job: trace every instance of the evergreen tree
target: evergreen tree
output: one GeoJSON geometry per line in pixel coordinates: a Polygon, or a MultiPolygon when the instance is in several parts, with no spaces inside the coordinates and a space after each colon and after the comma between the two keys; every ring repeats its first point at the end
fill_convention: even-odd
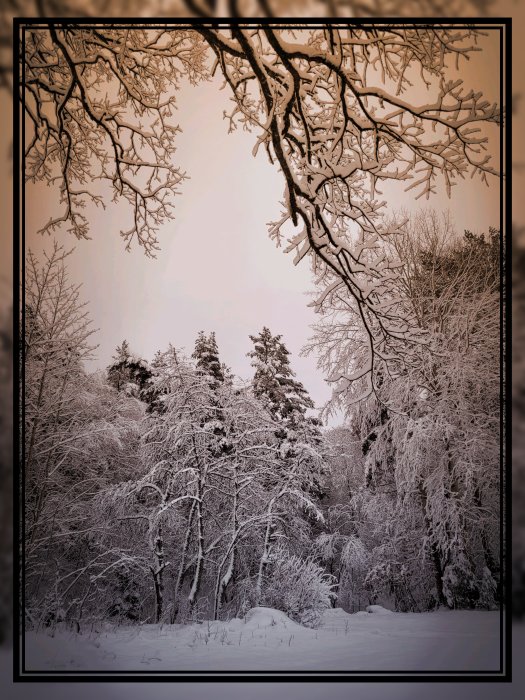
{"type": "Polygon", "coordinates": [[[259,336],[250,336],[255,348],[248,353],[255,371],[252,385],[255,396],[264,402],[275,420],[282,426],[275,435],[280,442],[283,458],[297,458],[301,452],[304,459],[304,449],[312,450],[316,457],[305,461],[312,463],[307,471],[309,482],[308,492],[317,498],[323,494],[320,463],[318,459],[322,447],[321,422],[313,416],[306,416],[306,410],[315,406],[302,383],[296,379],[289,360],[290,353],[282,341],[282,335],[274,335],[264,326],[259,336]]]}
{"type": "Polygon", "coordinates": [[[146,361],[131,352],[127,341],[123,340],[122,345],[117,347],[112,363],[107,370],[107,374],[108,382],[119,391],[124,391],[128,394],[140,398],[148,383],[151,378],[152,373],[146,361]]]}
{"type": "Polygon", "coordinates": [[[150,367],[151,373],[144,386],[141,392],[141,400],[147,404],[147,413],[163,413],[165,410],[165,403],[167,398],[169,382],[179,368],[179,360],[177,350],[170,344],[166,351],[157,351],[152,362],[150,367]]]}
{"type": "Polygon", "coordinates": [[[217,388],[219,384],[223,383],[225,379],[225,369],[219,359],[218,349],[216,340],[215,333],[211,332],[209,336],[206,336],[203,331],[200,331],[196,341],[195,349],[191,357],[196,360],[196,367],[199,372],[210,377],[210,387],[217,388]]]}
{"type": "Polygon", "coordinates": [[[231,378],[231,374],[228,368],[220,362],[218,348],[214,331],[207,336],[200,330],[195,343],[195,347],[192,357],[195,361],[197,374],[205,380],[211,392],[212,397],[209,402],[209,409],[203,417],[203,424],[211,428],[216,439],[209,447],[210,455],[214,457],[220,454],[228,452],[231,448],[231,442],[226,438],[227,431],[224,424],[223,402],[221,396],[221,390],[225,385],[225,380],[231,378]]]}
{"type": "MultiPolygon", "coordinates": [[[[315,500],[324,497],[324,473],[323,442],[319,419],[306,415],[307,408],[313,408],[314,404],[302,383],[296,379],[289,360],[290,353],[282,340],[282,335],[274,335],[264,326],[259,336],[250,336],[255,348],[248,353],[255,371],[252,384],[254,395],[263,402],[279,427],[275,433],[279,446],[283,476],[293,474],[293,484],[315,500]]],[[[274,537],[275,522],[269,520],[270,540],[274,537]]]]}
{"type": "Polygon", "coordinates": [[[255,396],[266,401],[272,416],[285,422],[290,426],[294,426],[304,418],[307,408],[313,408],[314,405],[303,384],[295,379],[295,374],[290,365],[289,357],[290,353],[282,341],[280,335],[273,336],[267,327],[264,327],[258,336],[250,336],[255,348],[247,355],[252,358],[252,365],[255,369],[253,381],[253,388],[255,396]]]}

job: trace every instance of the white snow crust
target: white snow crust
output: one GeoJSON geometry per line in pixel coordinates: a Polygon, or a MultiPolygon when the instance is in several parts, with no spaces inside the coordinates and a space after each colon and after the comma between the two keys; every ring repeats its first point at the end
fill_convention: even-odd
{"type": "Polygon", "coordinates": [[[43,632],[26,634],[26,663],[29,670],[165,670],[169,671],[212,670],[322,670],[357,671],[398,670],[497,671],[499,666],[499,612],[441,610],[425,613],[400,613],[388,611],[380,606],[368,606],[374,610],[349,614],[339,608],[326,610],[319,629],[308,629],[291,620],[281,611],[263,607],[253,608],[244,617],[221,622],[209,621],[197,624],[153,625],[111,627],[107,625],[97,631],[86,630],[83,634],[56,631],[54,638],[43,632]]]}

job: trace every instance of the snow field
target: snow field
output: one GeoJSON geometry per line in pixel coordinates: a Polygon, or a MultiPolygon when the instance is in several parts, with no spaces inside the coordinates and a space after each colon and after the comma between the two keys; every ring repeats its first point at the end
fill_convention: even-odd
{"type": "Polygon", "coordinates": [[[235,618],[229,621],[210,621],[186,625],[143,625],[139,627],[104,627],[102,631],[79,634],[58,631],[53,638],[43,632],[26,634],[27,670],[80,670],[115,671],[130,670],[201,671],[220,670],[375,671],[379,670],[422,671],[497,671],[499,666],[499,613],[483,611],[440,611],[425,613],[396,613],[370,605],[370,612],[347,613],[339,608],[326,611],[318,629],[308,629],[291,620],[283,612],[270,608],[253,608],[243,619],[235,618]]]}

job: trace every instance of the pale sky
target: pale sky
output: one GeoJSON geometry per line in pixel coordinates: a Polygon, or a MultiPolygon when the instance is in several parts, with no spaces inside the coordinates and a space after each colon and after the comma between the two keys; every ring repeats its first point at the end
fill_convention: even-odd
{"type": "MultiPolygon", "coordinates": [[[[279,217],[283,188],[281,177],[264,157],[253,158],[251,154],[255,136],[238,131],[229,135],[221,112],[229,106],[227,92],[219,91],[220,81],[188,88],[180,93],[178,120],[184,132],[178,136],[177,163],[192,176],[182,184],[182,194],[175,199],[175,218],[161,230],[159,237],[161,249],[155,259],[148,259],[136,244],[128,254],[118,233],[123,221],[116,208],[110,213],[95,210],[91,241],[77,241],[67,234],[56,237],[67,246],[76,246],[68,266],[73,278],[83,284],[83,297],[89,301],[91,314],[98,329],[98,366],[105,367],[118,344],[126,337],[134,351],[148,359],[171,342],[191,353],[199,330],[216,332],[221,358],[243,379],[253,374],[246,354],[252,347],[249,337],[266,325],[275,333],[281,333],[292,355],[293,367],[318,404],[327,400],[330,394],[312,359],[300,358],[298,353],[310,335],[309,325],[316,320],[305,292],[313,286],[307,265],[293,266],[291,256],[284,255],[268,237],[266,223],[279,217]]],[[[28,243],[35,250],[51,242],[33,234],[54,208],[38,187],[38,207],[31,206],[32,196],[28,197],[28,243]]]]}
{"type": "MultiPolygon", "coordinates": [[[[300,358],[299,352],[311,334],[310,327],[317,319],[305,294],[314,287],[306,258],[298,267],[269,239],[266,223],[279,217],[283,188],[283,178],[261,149],[256,159],[251,155],[256,136],[239,130],[229,135],[221,113],[230,106],[228,89],[220,91],[220,79],[199,86],[182,88],[179,95],[177,120],[183,130],[177,137],[176,163],[192,177],[181,185],[181,195],[176,198],[174,220],[159,231],[160,250],[156,259],[148,259],[137,245],[127,254],[118,232],[122,225],[122,209],[89,210],[92,241],[78,241],[64,231],[55,237],[68,247],[77,246],[68,264],[72,277],[83,285],[82,297],[88,301],[95,327],[99,328],[96,366],[107,367],[117,345],[126,337],[133,351],[151,360],[156,350],[166,348],[170,342],[191,354],[198,331],[216,331],[221,358],[241,378],[248,379],[253,374],[246,353],[252,348],[248,335],[257,333],[264,325],[282,336],[292,355],[292,366],[318,406],[326,402],[331,392],[313,358],[300,358]]],[[[431,200],[414,202],[412,193],[403,194],[402,185],[388,190],[390,208],[427,206],[450,209],[458,230],[488,231],[489,225],[499,225],[499,184],[495,178],[490,188],[470,178],[456,188],[450,201],[441,192],[431,200]]],[[[464,79],[484,91],[488,99],[498,99],[499,58],[496,35],[487,40],[487,50],[473,56],[464,79]]],[[[27,241],[35,251],[50,243],[34,233],[49,217],[57,196],[48,188],[28,186],[27,241]]]]}

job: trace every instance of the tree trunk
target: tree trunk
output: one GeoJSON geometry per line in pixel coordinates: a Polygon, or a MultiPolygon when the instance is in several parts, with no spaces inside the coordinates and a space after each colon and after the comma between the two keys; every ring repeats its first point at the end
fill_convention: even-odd
{"type": "Polygon", "coordinates": [[[421,500],[427,536],[429,541],[430,555],[434,572],[434,577],[436,588],[438,606],[448,606],[444,595],[443,586],[443,569],[440,554],[436,543],[432,541],[432,537],[433,533],[432,524],[427,512],[427,493],[423,481],[419,481],[418,488],[421,500]]]}
{"type": "Polygon", "coordinates": [[[164,559],[162,531],[161,526],[159,526],[154,546],[154,552],[156,559],[157,568],[150,567],[153,576],[155,595],[155,623],[161,623],[163,611],[163,571],[166,565],[164,559]]]}
{"type": "MultiPolygon", "coordinates": [[[[41,485],[38,494],[32,526],[29,540],[30,544],[33,544],[38,527],[38,523],[44,507],[47,494],[49,471],[54,454],[54,450],[50,450],[47,458],[43,476],[40,476],[41,485]]],[[[62,403],[64,398],[65,391],[69,378],[69,373],[71,361],[71,357],[69,356],[58,399],[58,407],[54,419],[52,431],[56,431],[61,417],[62,403]]],[[[33,448],[34,442],[34,431],[32,437],[31,449],[33,448]]],[[[34,428],[36,429],[36,422],[34,428]]]]}
{"type": "Polygon", "coordinates": [[[266,570],[269,558],[269,549],[272,524],[272,512],[274,503],[274,499],[272,499],[269,504],[268,508],[263,551],[259,566],[256,588],[256,605],[259,605],[262,595],[262,586],[265,570],[266,570]]]}
{"type": "Polygon", "coordinates": [[[223,604],[226,589],[233,578],[236,559],[236,541],[239,533],[238,528],[237,508],[238,506],[238,489],[237,482],[235,479],[234,488],[232,520],[232,540],[224,558],[221,562],[218,569],[214,603],[214,620],[219,619],[220,610],[223,604]],[[229,564],[227,570],[221,579],[221,569],[229,556],[229,564]]]}
{"type": "Polygon", "coordinates": [[[202,501],[203,485],[200,477],[198,481],[197,492],[198,499],[196,508],[197,514],[197,547],[196,567],[190,591],[188,598],[190,606],[190,613],[193,611],[197,595],[199,591],[202,577],[204,561],[204,542],[203,519],[202,501]]]}
{"type": "MultiPolygon", "coordinates": [[[[496,602],[500,602],[501,595],[500,588],[500,569],[494,558],[490,547],[489,540],[486,530],[485,525],[481,524],[480,527],[480,536],[485,563],[497,585],[495,597],[496,602]]],[[[483,507],[479,486],[476,482],[474,493],[474,499],[476,507],[480,509],[483,507]]]]}
{"type": "Polygon", "coordinates": [[[173,593],[173,608],[171,616],[171,624],[175,623],[179,610],[178,597],[184,581],[186,573],[186,561],[191,533],[191,528],[196,506],[196,502],[193,500],[188,517],[188,521],[181,557],[181,561],[178,574],[173,593]]]}

